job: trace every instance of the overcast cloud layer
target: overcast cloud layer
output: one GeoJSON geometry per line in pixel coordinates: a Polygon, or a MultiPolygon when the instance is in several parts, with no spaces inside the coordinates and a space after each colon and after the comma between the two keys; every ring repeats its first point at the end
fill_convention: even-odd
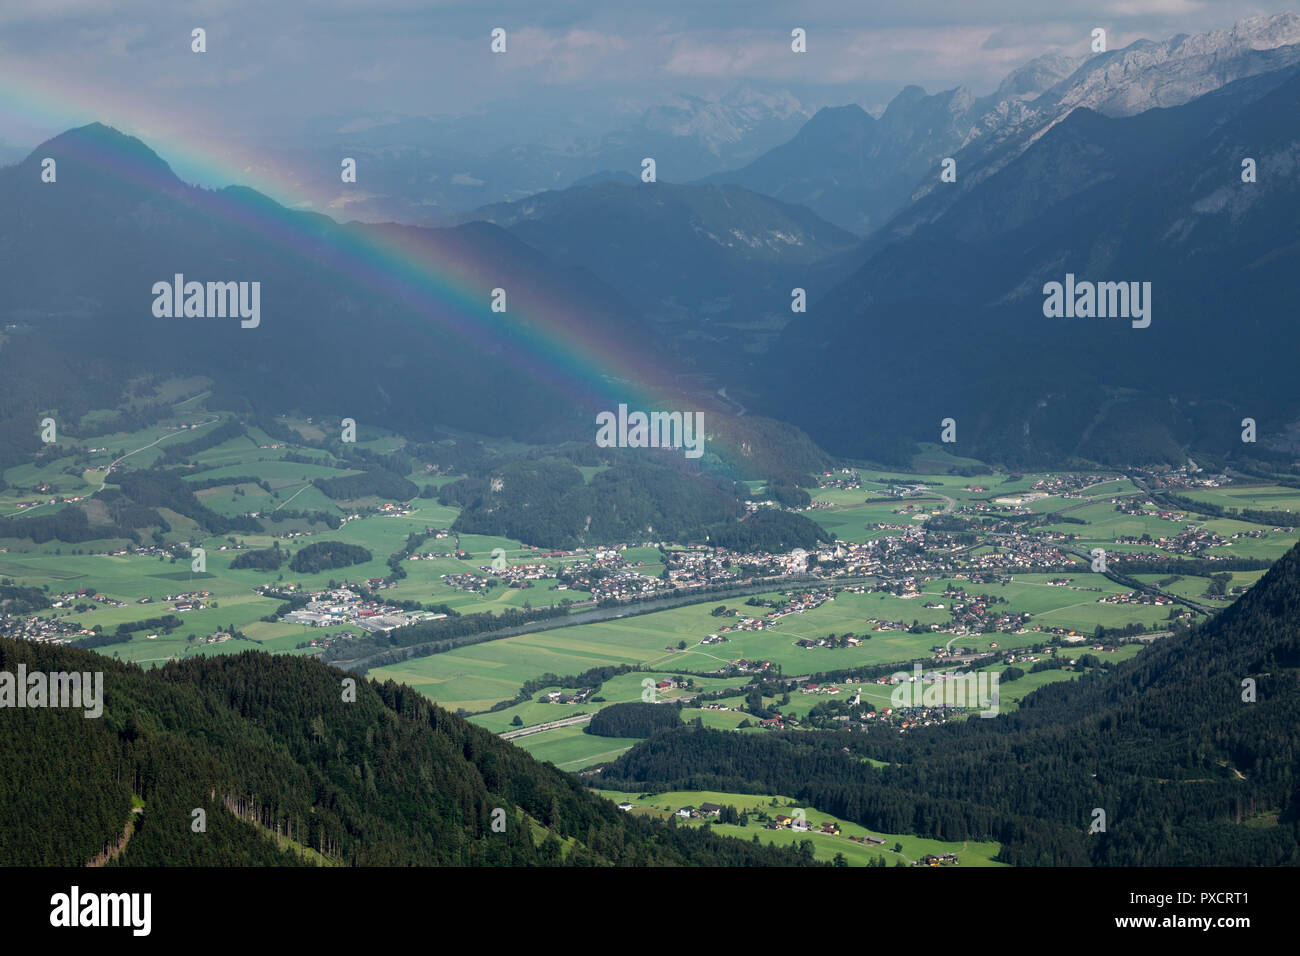
{"type": "Polygon", "coordinates": [[[1186,0],[996,0],[992,2],[837,0],[812,3],[667,0],[638,6],[589,0],[506,0],[502,2],[417,2],[413,0],[334,0],[289,4],[252,0],[141,0],[126,5],[98,0],[8,0],[0,5],[0,136],[11,153],[76,124],[102,119],[140,136],[185,142],[265,141],[291,136],[304,119],[322,116],[358,123],[358,117],[483,115],[499,141],[533,142],[552,128],[579,120],[596,130],[682,92],[713,98],[739,86],[792,91],[808,108],[851,103],[875,110],[912,82],[932,91],[963,85],[987,93],[1009,71],[1044,52],[1086,53],[1092,28],[1105,27],[1112,50],[1137,40],[1227,28],[1241,18],[1289,9],[1289,3],[1186,0]],[[508,30],[509,52],[503,56],[489,52],[489,33],[496,26],[508,30]],[[807,55],[790,53],[790,30],[807,29],[807,55]],[[190,30],[206,28],[208,53],[190,52],[190,30]]]}

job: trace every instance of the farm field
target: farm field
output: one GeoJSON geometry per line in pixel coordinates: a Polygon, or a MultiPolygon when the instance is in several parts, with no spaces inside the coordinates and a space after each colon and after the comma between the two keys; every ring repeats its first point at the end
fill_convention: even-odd
{"type": "MultiPolygon", "coordinates": [[[[367,676],[400,681],[496,734],[642,699],[644,681],[687,676],[695,686],[665,693],[668,700],[714,690],[735,691],[720,703],[738,708],[750,676],[709,676],[737,659],[769,661],[781,676],[793,677],[929,658],[937,647],[960,651],[1007,651],[1049,641],[1057,628],[1089,639],[1059,650],[1072,657],[1091,652],[1095,630],[1137,624],[1149,632],[1171,627],[1170,605],[1100,604],[1097,599],[1128,592],[1080,562],[1078,570],[1054,575],[1013,573],[1007,583],[975,584],[965,578],[917,577],[918,596],[842,592],[817,607],[786,615],[760,630],[733,629],[744,617],[768,621],[762,601],[781,602],[782,592],[726,599],[706,596],[693,605],[504,638],[377,668],[367,676]],[[1029,613],[1023,633],[941,633],[926,628],[951,624],[949,585],[997,599],[987,610],[1029,613]],[[541,704],[542,689],[498,712],[488,708],[515,698],[526,681],[619,665],[641,668],[609,679],[582,705],[541,704]],[[797,642],[853,633],[862,641],[855,647],[798,647],[797,642]],[[702,644],[713,633],[726,640],[702,644]]],[[[388,557],[405,549],[409,536],[452,527],[460,511],[431,498],[334,500],[312,482],[362,473],[358,457],[287,443],[249,424],[243,434],[183,455],[201,467],[184,476],[195,488],[201,505],[227,520],[261,512],[264,532],[207,535],[194,520],[160,504],[164,526],[137,528],[141,547],[185,544],[205,549],[206,571],[194,574],[187,559],[129,554],[89,554],[136,547],[128,540],[68,542],[0,538],[0,578],[57,594],[86,587],[125,605],[78,611],[71,605],[40,613],[111,635],[120,624],[176,613],[182,623],[170,633],[151,627],[98,651],[148,667],[172,659],[259,649],[272,653],[315,654],[306,642],[350,627],[315,628],[262,620],[280,610],[280,601],[253,593],[258,584],[295,585],[303,591],[390,577],[388,557]],[[344,542],[370,551],[365,563],[313,573],[232,568],[240,553],[277,545],[290,555],[319,542],[344,542]],[[178,611],[165,595],[206,590],[201,609],[178,611]],[[229,629],[245,637],[207,645],[204,636],[229,629]],[[344,521],[337,530],[302,514],[315,512],[344,521]]],[[[403,574],[377,593],[382,600],[447,606],[461,615],[589,601],[587,592],[554,589],[559,569],[586,556],[542,557],[549,549],[496,535],[449,534],[424,540],[416,553],[464,554],[401,562],[403,574]],[[497,584],[478,593],[450,586],[443,576],[491,577],[483,570],[500,548],[509,564],[544,564],[546,576],[521,589],[497,584]]],[[[86,498],[103,485],[109,464],[125,456],[125,468],[180,462],[167,448],[198,442],[233,416],[207,410],[184,392],[171,416],[135,431],[60,443],[3,474],[0,514],[43,514],[63,506],[56,498],[86,498]]],[[[810,490],[821,506],[802,513],[849,543],[876,540],[920,528],[926,516],[970,506],[1009,516],[1026,511],[994,500],[1024,494],[1047,475],[917,475],[859,469],[860,488],[810,490]],[[889,494],[898,485],[918,489],[901,497],[889,494]]],[[[1209,554],[1274,560],[1294,543],[1296,535],[1228,518],[1161,518],[1158,509],[1131,516],[1116,510],[1115,498],[1138,490],[1127,477],[1106,477],[1069,499],[1056,494],[1027,503],[1031,515],[1058,515],[1047,528],[1071,536],[1071,548],[1153,553],[1154,545],[1116,545],[1116,538],[1172,537],[1194,523],[1228,539],[1209,554]]],[[[634,738],[598,738],[577,724],[513,739],[518,747],[573,773],[612,760],[638,743],[634,738]]],[[[853,866],[873,862],[883,851],[846,839],[867,832],[840,821],[844,836],[711,824],[740,837],[779,842],[810,840],[820,860],[841,853],[853,866]]],[[[1298,490],[1259,486],[1196,491],[1188,496],[1226,507],[1300,508],[1298,490]]],[[[788,704],[764,700],[800,721],[819,703],[846,700],[856,692],[879,710],[891,706],[891,686],[858,682],[835,695],[792,693],[788,704]]],[[[890,834],[910,860],[929,852],[958,852],[963,865],[990,865],[996,844],[954,845],[890,834]]],[[[1079,671],[1048,670],[1002,685],[1002,711],[1014,711],[1028,694],[1052,682],[1078,678],[1079,671]]],[[[685,707],[682,719],[733,731],[749,717],[741,712],[685,707]]],[[[656,546],[627,546],[621,556],[652,577],[664,571],[664,556],[656,546]]],[[[363,427],[357,449],[388,456],[405,445],[401,436],[363,427]]],[[[1170,593],[1219,608],[1231,601],[1203,598],[1210,579],[1188,575],[1168,585],[1170,593]]],[[[429,464],[405,476],[417,489],[458,480],[429,464]]],[[[304,419],[295,423],[309,438],[337,437],[336,422],[304,419]]],[[[104,496],[83,503],[93,523],[111,523],[111,498],[104,496]]],[[[1002,552],[1005,538],[985,538],[964,553],[973,556],[1002,552]]],[[[678,794],[644,799],[640,812],[662,813],[678,794]]],[[[962,463],[937,446],[924,454],[934,464],[962,463]]],[[[1264,572],[1232,572],[1232,586],[1249,586],[1264,572]]],[[[1102,659],[1116,662],[1141,651],[1128,644],[1102,659]]],[[[607,466],[584,465],[578,469],[588,481],[607,466]]],[[[773,799],[732,795],[729,802],[773,799]]],[[[814,826],[830,818],[809,811],[814,826]]],[[[1169,575],[1143,575],[1150,584],[1169,575]]]]}
{"type": "Polygon", "coordinates": [[[1297,512],[1297,520],[1300,521],[1300,489],[1276,485],[1253,485],[1241,486],[1230,485],[1218,488],[1204,488],[1188,489],[1180,492],[1180,496],[1228,508],[1240,508],[1297,512]]]}
{"type": "MultiPolygon", "coordinates": [[[[788,704],[778,697],[766,696],[762,698],[764,707],[801,721],[820,703],[835,701],[846,702],[856,695],[879,711],[896,705],[893,699],[895,686],[867,681],[855,683],[828,682],[837,692],[807,693],[797,690],[790,693],[788,704]]],[[[1028,673],[1031,663],[1016,663],[1026,674],[1014,681],[1000,685],[1001,693],[1000,713],[1012,712],[1029,693],[1049,683],[1077,678],[1082,672],[1059,669],[1028,673]]],[[[700,717],[705,726],[721,729],[735,729],[745,719],[755,722],[753,717],[739,710],[745,703],[745,695],[739,694],[708,701],[734,709],[726,711],[713,711],[689,705],[683,710],[683,719],[689,723],[700,717]]],[[[1056,648],[1056,654],[1072,660],[1090,652],[1105,661],[1114,662],[1128,659],[1140,652],[1144,645],[1135,643],[1121,646],[1116,651],[1101,653],[1092,645],[1056,648]]],[[[960,667],[926,666],[922,671],[948,674],[964,670],[960,667]]],[[[997,664],[979,669],[1002,673],[1008,665],[997,664]]],[[[899,672],[907,675],[912,672],[900,665],[899,672]]],[[[1049,652],[1042,655],[1042,659],[1050,659],[1053,655],[1049,652]]]]}
{"type": "MultiPolygon", "coordinates": [[[[535,692],[532,700],[493,712],[478,714],[471,717],[472,722],[498,733],[548,722],[578,713],[593,713],[610,704],[641,701],[645,698],[647,680],[654,684],[676,676],[673,671],[635,671],[613,677],[603,682],[599,691],[593,696],[603,698],[603,702],[591,700],[578,705],[562,705],[538,702],[537,698],[547,690],[556,689],[571,692],[579,688],[553,685],[535,692]],[[512,722],[517,715],[522,723],[516,727],[512,722]]],[[[748,683],[745,677],[728,679],[692,678],[693,687],[656,692],[657,700],[673,701],[679,698],[748,683]]]]}
{"type": "Polygon", "coordinates": [[[541,734],[518,738],[511,742],[526,750],[536,759],[553,763],[561,770],[575,772],[592,765],[612,760],[641,741],[635,738],[602,737],[585,733],[582,726],[561,728],[541,734]]]}
{"type": "Polygon", "coordinates": [[[698,806],[703,803],[734,806],[737,810],[774,819],[777,814],[793,816],[796,810],[803,810],[809,830],[802,832],[787,829],[765,830],[760,822],[751,821],[747,827],[697,819],[680,819],[680,825],[710,826],[718,833],[751,840],[755,834],[762,841],[783,845],[811,841],[816,859],[830,862],[839,852],[851,866],[865,866],[883,856],[888,866],[901,859],[907,864],[928,854],[956,853],[959,866],[1004,866],[993,859],[1001,848],[994,842],[945,842],[906,835],[876,832],[813,808],[801,807],[791,797],[732,793],[712,791],[680,791],[643,795],[597,789],[599,794],[616,803],[631,803],[635,807],[630,812],[666,817],[685,806],[698,806]],[[850,840],[849,836],[883,838],[883,845],[867,845],[850,840]],[[824,823],[837,824],[842,832],[838,836],[817,832],[824,823]],[[901,853],[894,850],[895,845],[902,843],[901,853]]]}
{"type": "MultiPolygon", "coordinates": [[[[700,675],[738,658],[768,660],[791,676],[927,657],[931,647],[951,641],[954,648],[978,650],[1019,647],[1046,640],[1042,632],[964,636],[900,631],[870,632],[865,622],[870,618],[945,624],[949,619],[948,609],[923,609],[925,598],[903,599],[892,595],[843,593],[815,609],[784,616],[776,626],[762,631],[731,631],[725,644],[700,645],[700,640],[734,618],[715,618],[709,612],[720,603],[746,614],[765,611],[736,601],[709,602],[618,620],[579,625],[507,638],[374,669],[373,676],[405,681],[449,709],[481,710],[515,695],[523,681],[544,673],[575,674],[597,666],[627,664],[700,675]],[[844,632],[873,635],[856,648],[799,648],[794,642],[844,632]],[[688,646],[684,651],[675,648],[684,639],[688,646]]],[[[1127,591],[1102,576],[1083,574],[1075,577],[1075,585],[1099,591],[1047,586],[1047,575],[1018,575],[1007,585],[975,585],[962,581],[933,581],[924,586],[924,595],[938,601],[948,583],[960,584],[972,592],[1006,597],[1010,608],[1032,613],[1031,625],[1070,628],[1090,636],[1099,625],[1118,628],[1135,621],[1154,628],[1168,617],[1168,608],[1145,605],[1100,605],[1097,598],[1127,591]]]]}

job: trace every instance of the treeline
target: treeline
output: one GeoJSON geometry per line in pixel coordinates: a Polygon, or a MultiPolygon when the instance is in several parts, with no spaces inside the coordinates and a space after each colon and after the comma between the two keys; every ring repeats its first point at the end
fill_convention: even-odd
{"type": "Polygon", "coordinates": [[[410,532],[407,537],[401,550],[389,556],[386,562],[389,568],[389,576],[393,581],[404,579],[407,575],[404,565],[407,558],[417,550],[425,541],[434,536],[433,532],[410,532]]]}
{"type": "Polygon", "coordinates": [[[566,605],[526,609],[508,608],[497,614],[489,613],[463,615],[399,627],[385,633],[375,633],[343,645],[335,645],[325,651],[325,661],[367,659],[367,668],[385,666],[412,657],[428,656],[457,647],[492,639],[495,632],[542,620],[566,616],[569,612],[566,605]],[[380,653],[390,648],[392,653],[380,653]]]}
{"type": "Polygon", "coordinates": [[[171,406],[163,404],[149,404],[135,410],[125,409],[117,409],[114,414],[91,421],[85,420],[79,421],[73,433],[78,439],[87,439],[104,435],[136,432],[144,429],[173,414],[171,406]]]}
{"type": "Polygon", "coordinates": [[[494,713],[529,701],[534,693],[548,687],[592,687],[594,696],[604,682],[616,676],[640,669],[629,665],[612,665],[594,668],[576,675],[558,676],[549,672],[525,681],[514,698],[498,702],[483,713],[494,713]]]}
{"type": "Polygon", "coordinates": [[[340,515],[333,513],[317,510],[308,511],[288,510],[277,510],[261,515],[260,520],[277,524],[289,519],[297,519],[326,525],[332,530],[337,530],[343,523],[340,515]]]}
{"type": "Polygon", "coordinates": [[[369,550],[361,546],[335,541],[311,543],[295,553],[289,565],[291,570],[298,573],[316,573],[322,571],[351,566],[371,561],[373,556],[369,550]]]}
{"type": "Polygon", "coordinates": [[[50,601],[40,588],[18,586],[9,581],[0,583],[0,614],[29,614],[50,607],[50,601]]]}
{"type": "Polygon", "coordinates": [[[681,725],[680,708],[671,704],[660,704],[645,702],[613,703],[595,713],[584,731],[596,736],[646,738],[660,731],[681,725]]]}
{"type": "MultiPolygon", "coordinates": [[[[764,497],[775,501],[783,507],[802,509],[809,507],[811,503],[811,496],[806,490],[787,479],[775,479],[768,482],[764,491],[764,497]]],[[[809,487],[818,487],[814,481],[809,487]]]]}
{"type": "Polygon", "coordinates": [[[0,538],[27,538],[38,544],[56,540],[71,543],[77,543],[96,539],[127,538],[139,544],[141,538],[133,529],[116,525],[98,524],[92,525],[83,509],[75,505],[69,505],[53,513],[26,517],[0,518],[0,538]]]}
{"type": "Polygon", "coordinates": [[[606,543],[650,540],[699,541],[705,528],[743,513],[729,482],[647,461],[623,460],[585,482],[579,469],[565,460],[523,460],[511,461],[488,476],[463,479],[446,485],[439,491],[438,502],[463,509],[452,526],[456,532],[508,537],[543,547],[572,548],[584,542],[606,543]]]}
{"type": "Polygon", "coordinates": [[[124,528],[137,529],[153,527],[164,533],[171,531],[171,526],[156,509],[130,500],[119,489],[107,488],[97,494],[96,498],[106,504],[108,512],[116,526],[124,528]]]}
{"type": "Polygon", "coordinates": [[[118,640],[131,633],[147,630],[157,630],[167,635],[184,623],[179,616],[172,614],[160,616],[136,621],[120,623],[115,630],[118,640]]]}
{"type": "Polygon", "coordinates": [[[134,834],[117,863],[128,867],[288,865],[304,861],[292,849],[281,851],[267,831],[276,832],[345,866],[527,866],[798,865],[806,861],[796,848],[777,849],[622,813],[610,802],[583,791],[574,778],[447,712],[404,685],[359,680],[354,701],[344,702],[339,690],[344,674],[307,658],[252,652],[172,662],[148,672],[77,649],[0,639],[0,667],[11,672],[22,662],[30,671],[103,671],[104,717],[89,721],[76,711],[58,708],[15,708],[0,725],[6,773],[0,776],[0,859],[12,866],[81,866],[120,838],[136,794],[145,804],[134,834]],[[192,839],[192,809],[206,809],[206,838],[192,839]],[[504,833],[492,826],[497,807],[506,810],[504,833]],[[535,826],[546,836],[534,841],[535,826]]]}
{"type": "Polygon", "coordinates": [[[1266,570],[1273,564],[1265,559],[1250,558],[1204,559],[1182,559],[1129,560],[1117,561],[1112,555],[1109,567],[1113,570],[1119,569],[1126,574],[1169,574],[1185,576],[1209,576],[1218,572],[1266,570]]]}
{"type": "Polygon", "coordinates": [[[208,430],[197,438],[186,442],[163,444],[163,461],[170,463],[179,463],[234,438],[246,436],[247,432],[243,424],[232,418],[208,430]]]}
{"type": "Polygon", "coordinates": [[[192,487],[186,483],[178,472],[156,469],[115,473],[114,480],[123,494],[134,503],[152,508],[166,507],[193,520],[213,535],[223,535],[233,532],[257,533],[264,530],[256,520],[245,516],[226,517],[218,514],[199,502],[192,487]]]}
{"type": "Polygon", "coordinates": [[[241,553],[230,562],[231,569],[249,569],[267,572],[276,571],[283,565],[287,556],[285,551],[280,548],[278,542],[273,542],[272,548],[246,551],[241,553]]]}
{"type": "Polygon", "coordinates": [[[738,551],[779,553],[801,548],[807,550],[815,550],[819,541],[828,543],[835,540],[835,536],[804,515],[768,509],[755,512],[744,520],[731,520],[708,529],[707,540],[712,545],[738,551]]]}
{"type": "Polygon", "coordinates": [[[91,649],[132,640],[132,633],[98,633],[91,636],[75,640],[73,644],[78,648],[91,649]]]}
{"type": "Polygon", "coordinates": [[[313,484],[331,499],[344,500],[373,496],[393,500],[405,501],[417,497],[419,490],[412,482],[402,476],[386,470],[370,470],[358,474],[314,479],[313,484]]]}
{"type": "MultiPolygon", "coordinates": [[[[501,463],[501,458],[476,440],[464,438],[438,442],[415,443],[408,446],[411,457],[434,466],[440,474],[460,474],[472,476],[482,476],[501,463]]],[[[436,496],[436,492],[428,497],[436,496]]]]}
{"type": "Polygon", "coordinates": [[[226,477],[212,477],[204,479],[187,480],[186,484],[194,491],[206,490],[230,485],[251,484],[258,486],[268,494],[272,494],[272,489],[267,481],[256,476],[228,476],[226,477]]]}
{"type": "Polygon", "coordinates": [[[1295,527],[1299,516],[1291,512],[1272,510],[1227,507],[1212,503],[1204,502],[1167,491],[1153,492],[1152,497],[1181,510],[1194,512],[1220,518],[1230,518],[1273,527],[1295,527]]]}

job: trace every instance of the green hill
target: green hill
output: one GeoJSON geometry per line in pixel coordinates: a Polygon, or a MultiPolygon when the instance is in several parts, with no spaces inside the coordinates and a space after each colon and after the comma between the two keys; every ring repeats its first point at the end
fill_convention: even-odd
{"type": "Polygon", "coordinates": [[[278,865],[321,860],[349,865],[665,865],[789,865],[808,861],[803,854],[698,833],[628,816],[582,789],[572,778],[494,736],[440,709],[403,685],[357,680],[354,703],[343,700],[343,673],[310,659],[252,653],[173,663],[149,672],[77,649],[0,639],[0,672],[103,671],[104,708],[98,720],[70,708],[0,709],[0,752],[6,754],[0,779],[0,863],[11,865],[81,865],[120,844],[129,819],[135,825],[114,863],[125,865],[278,865]],[[206,811],[206,832],[194,832],[195,809],[206,811]],[[503,810],[504,833],[492,827],[496,809],[503,810]],[[132,815],[133,798],[144,812],[132,815]]]}

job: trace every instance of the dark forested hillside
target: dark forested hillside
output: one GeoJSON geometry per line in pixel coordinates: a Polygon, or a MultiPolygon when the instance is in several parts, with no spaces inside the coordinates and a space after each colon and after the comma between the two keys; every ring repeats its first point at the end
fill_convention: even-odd
{"type": "Polygon", "coordinates": [[[1292,393],[1274,386],[1289,379],[1296,329],[1283,320],[1295,277],[1297,177],[1267,168],[1291,151],[1295,129],[1279,118],[1293,116],[1300,99],[1300,68],[1293,67],[1236,81],[1184,105],[1119,118],[1077,108],[1010,161],[961,157],[959,183],[939,183],[900,217],[867,240],[858,272],[822,295],[810,295],[808,316],[789,324],[761,361],[755,406],[799,425],[831,452],[892,460],[897,440],[936,442],[943,417],[957,420],[959,453],[1009,464],[1085,458],[1119,465],[1180,463],[1189,444],[1225,453],[1240,450],[1239,423],[1244,414],[1290,416],[1295,411],[1292,393]],[[1134,329],[1129,318],[1048,318],[1044,312],[1045,284],[1064,281],[1067,273],[1089,282],[1150,282],[1150,326],[1134,329]],[[862,357],[905,372],[861,383],[862,357]],[[1216,375],[1209,389],[1184,370],[1203,367],[1211,344],[1216,375]],[[1259,158],[1259,182],[1242,182],[1242,160],[1259,158]],[[1224,310],[1246,317],[1226,332],[1224,310]],[[912,348],[920,331],[929,336],[923,356],[912,348]]]}
{"type": "Polygon", "coordinates": [[[701,475],[684,473],[666,465],[625,460],[583,482],[581,471],[565,461],[513,461],[488,477],[463,479],[441,488],[439,502],[463,508],[452,527],[458,532],[512,537],[538,546],[571,547],[583,541],[610,542],[653,538],[688,541],[702,529],[740,514],[741,508],[730,483],[701,475]]]}
{"type": "Polygon", "coordinates": [[[714,546],[753,552],[762,551],[773,553],[788,551],[795,548],[814,549],[819,541],[830,543],[836,537],[805,515],[773,510],[763,510],[754,513],[743,521],[733,521],[710,528],[708,542],[714,546]]]}
{"type": "Polygon", "coordinates": [[[129,818],[135,829],[115,862],[127,865],[234,865],[295,863],[308,847],[332,862],[361,865],[711,864],[716,865],[793,865],[806,859],[796,850],[766,848],[634,818],[582,790],[571,777],[437,707],[404,686],[358,680],[353,703],[343,699],[343,673],[308,659],[255,653],[191,660],[148,672],[77,649],[0,639],[0,670],[104,672],[104,710],[96,720],[75,709],[0,709],[0,864],[81,865],[120,842],[129,818]],[[195,809],[206,811],[206,832],[194,830],[195,809]],[[505,832],[493,830],[493,811],[504,810],[505,832]],[[143,801],[143,813],[131,814],[133,794],[143,801]],[[280,851],[271,835],[292,840],[280,851]]]}
{"type": "Polygon", "coordinates": [[[712,789],[788,793],[818,808],[887,832],[909,831],[946,840],[991,839],[1002,841],[1001,860],[1020,865],[1300,865],[1300,552],[1299,547],[1285,555],[1249,593],[1210,622],[1159,643],[1104,673],[1048,686],[1027,698],[1017,713],[901,733],[883,727],[867,733],[743,735],[688,727],[658,735],[638,745],[606,769],[600,785],[633,791],[652,789],[712,789]],[[1089,835],[1097,807],[1106,812],[1107,830],[1089,835]],[[880,770],[860,759],[865,755],[891,764],[880,770]],[[1246,680],[1253,683],[1254,701],[1246,701],[1246,680]]]}
{"type": "Polygon", "coordinates": [[[629,702],[613,704],[596,712],[587,728],[587,732],[594,735],[612,737],[648,737],[661,730],[680,725],[680,712],[678,708],[646,702],[629,702]]]}

